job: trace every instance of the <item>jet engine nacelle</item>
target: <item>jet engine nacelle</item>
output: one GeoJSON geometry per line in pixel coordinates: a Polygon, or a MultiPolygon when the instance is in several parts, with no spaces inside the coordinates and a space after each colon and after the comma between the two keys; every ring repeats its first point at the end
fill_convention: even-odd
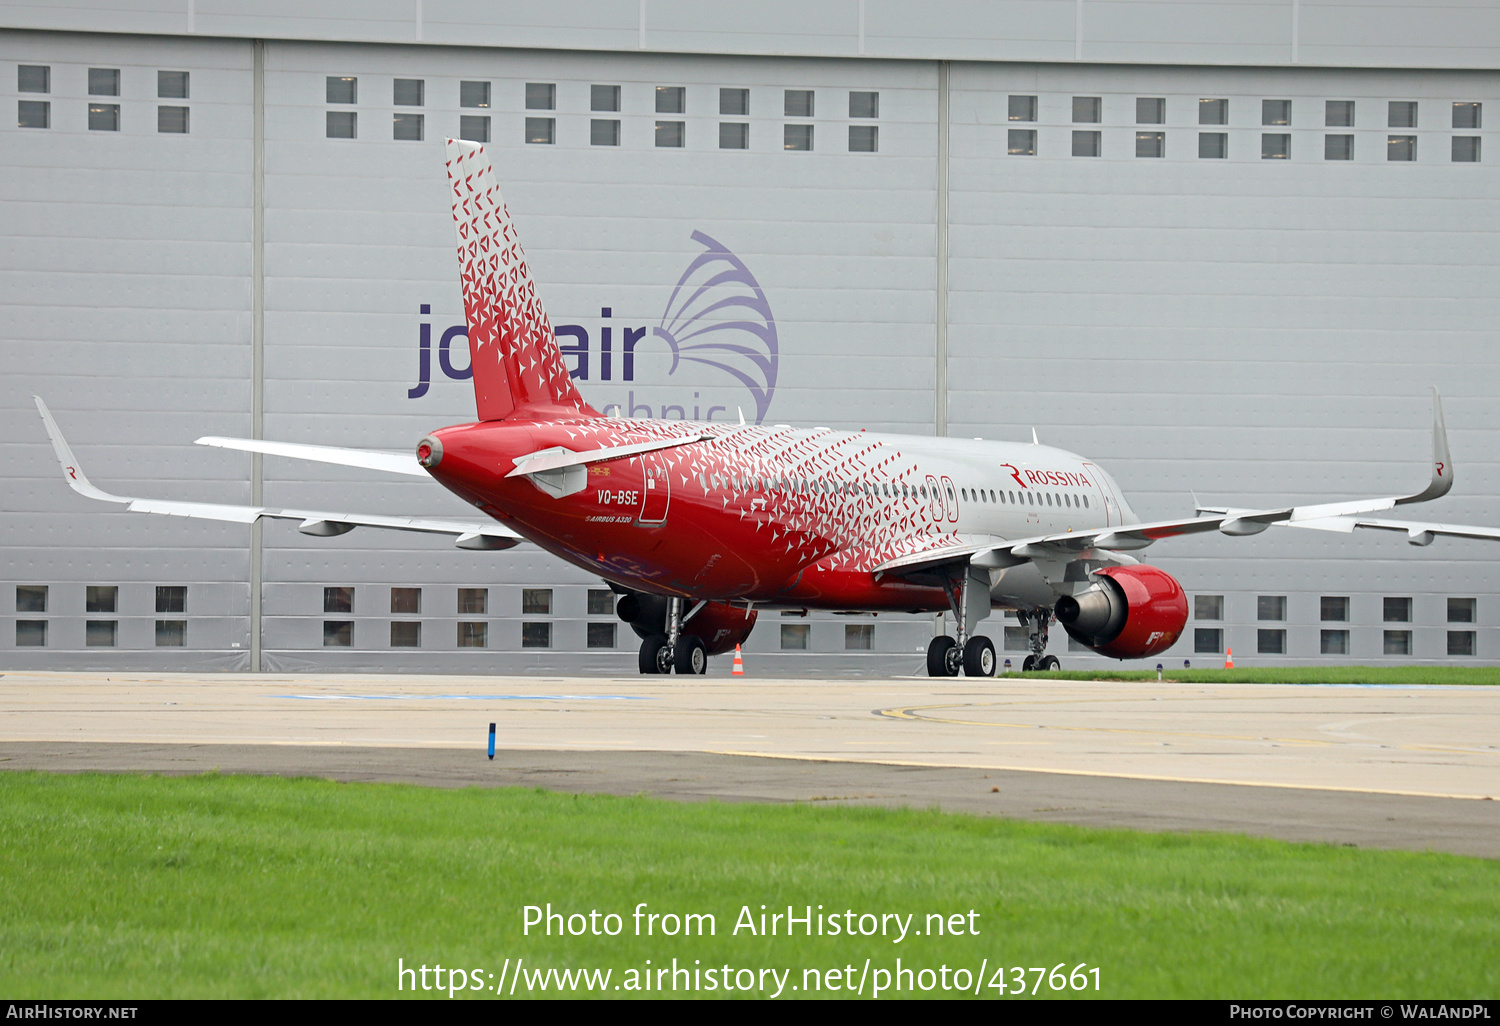
{"type": "Polygon", "coordinates": [[[1055,614],[1070,636],[1101,654],[1120,659],[1149,657],[1167,649],[1180,637],[1188,617],[1188,607],[1184,590],[1174,578],[1160,569],[1145,565],[1103,568],[1095,573],[1096,582],[1085,592],[1059,599],[1055,606],[1055,614]]]}
{"type": "MultiPolygon", "coordinates": [[[[682,629],[684,634],[698,637],[704,642],[708,655],[723,654],[746,642],[757,620],[758,612],[724,602],[709,602],[687,620],[682,629]]],[[[666,633],[668,598],[637,592],[624,594],[617,604],[617,613],[640,638],[666,633]]],[[[686,611],[697,603],[684,603],[686,611]]]]}

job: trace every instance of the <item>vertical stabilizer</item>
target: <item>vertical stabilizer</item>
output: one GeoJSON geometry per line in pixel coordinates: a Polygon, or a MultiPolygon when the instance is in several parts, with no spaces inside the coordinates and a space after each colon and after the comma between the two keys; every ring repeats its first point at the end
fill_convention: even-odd
{"type": "Polygon", "coordinates": [[[479,421],[499,420],[517,411],[596,414],[584,401],[572,383],[536,289],[489,160],[480,144],[450,139],[446,143],[447,169],[452,189],[462,286],[479,421]]]}

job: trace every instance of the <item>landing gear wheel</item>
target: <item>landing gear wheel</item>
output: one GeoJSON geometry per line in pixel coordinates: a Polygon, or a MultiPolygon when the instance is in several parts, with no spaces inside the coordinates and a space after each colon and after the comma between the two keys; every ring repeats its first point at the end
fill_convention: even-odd
{"type": "Polygon", "coordinates": [[[1055,671],[1060,669],[1060,663],[1057,657],[1048,655],[1042,658],[1038,667],[1041,672],[1055,671]]]}
{"type": "Polygon", "coordinates": [[[948,677],[957,676],[961,660],[961,656],[957,649],[957,643],[953,638],[946,636],[933,637],[927,649],[927,669],[930,677],[948,677]]]}
{"type": "Polygon", "coordinates": [[[680,635],[672,660],[674,671],[680,675],[702,675],[706,673],[707,661],[706,647],[701,639],[687,635],[680,635]]]}
{"type": "Polygon", "coordinates": [[[1027,655],[1023,661],[1022,666],[1022,672],[1033,672],[1036,668],[1036,658],[1032,655],[1027,655]]]}
{"type": "Polygon", "coordinates": [[[974,677],[993,677],[995,673],[996,657],[993,643],[989,638],[982,636],[975,636],[970,638],[964,647],[962,660],[964,675],[974,677]]]}
{"type": "Polygon", "coordinates": [[[645,638],[639,651],[638,665],[640,674],[658,674],[669,673],[671,668],[671,651],[666,634],[652,634],[645,638]]]}

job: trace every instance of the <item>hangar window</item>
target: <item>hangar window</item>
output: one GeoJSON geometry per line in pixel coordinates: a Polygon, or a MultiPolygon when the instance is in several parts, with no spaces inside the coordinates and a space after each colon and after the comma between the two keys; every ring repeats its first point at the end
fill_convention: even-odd
{"type": "Polygon", "coordinates": [[[1480,162],[1480,136],[1455,136],[1452,140],[1452,162],[1480,162]]]}
{"type": "Polygon", "coordinates": [[[16,585],[15,612],[46,612],[48,592],[48,585],[16,585]]]}
{"type": "Polygon", "coordinates": [[[685,87],[657,86],[655,97],[655,112],[660,113],[681,114],[685,113],[685,87]]]}
{"type": "Polygon", "coordinates": [[[1072,134],[1072,156],[1079,157],[1098,157],[1101,153],[1101,133],[1097,131],[1075,130],[1072,134]]]}
{"type": "Polygon", "coordinates": [[[872,125],[850,125],[848,131],[850,152],[876,152],[878,148],[878,126],[872,125]]]}
{"type": "Polygon", "coordinates": [[[547,622],[522,622],[522,648],[552,648],[552,624],[547,622]]]}
{"type": "Polygon", "coordinates": [[[1322,596],[1320,600],[1320,620],[1327,622],[1347,622],[1349,618],[1350,599],[1346,596],[1322,596]]]}
{"type": "Polygon", "coordinates": [[[525,109],[530,110],[554,110],[556,106],[556,85],[552,83],[525,83],[525,109]]]}
{"type": "Polygon", "coordinates": [[[879,93],[870,91],[851,91],[849,95],[849,118],[877,118],[879,114],[879,93]]]}
{"type": "Polygon", "coordinates": [[[807,650],[809,646],[810,624],[782,624],[780,632],[780,646],[782,650],[807,650]]]}
{"type": "Polygon", "coordinates": [[[814,90],[784,90],[784,115],[790,117],[814,117],[814,90]]]}
{"type": "Polygon", "coordinates": [[[394,614],[407,615],[415,615],[421,613],[421,597],[422,589],[418,587],[393,587],[391,591],[390,612],[394,614]]]}
{"type": "Polygon", "coordinates": [[[1447,623],[1476,623],[1476,598],[1454,598],[1450,597],[1447,601],[1447,623]]]}
{"type": "Polygon", "coordinates": [[[745,123],[719,123],[719,149],[748,149],[748,137],[749,125],[745,123]]]}
{"type": "Polygon", "coordinates": [[[1196,620],[1208,620],[1215,621],[1223,619],[1223,611],[1224,597],[1220,595],[1196,595],[1194,602],[1194,615],[1196,620]]]}
{"type": "Polygon", "coordinates": [[[158,132],[162,134],[187,134],[189,130],[189,108],[185,106],[176,106],[160,105],[158,109],[158,132]]]}
{"type": "Polygon", "coordinates": [[[1408,656],[1412,654],[1411,640],[1412,632],[1408,630],[1385,630],[1383,634],[1383,655],[1408,656]]]}
{"type": "Polygon", "coordinates": [[[1136,157],[1141,158],[1159,158],[1164,157],[1164,132],[1137,132],[1136,137],[1136,157]]]}
{"type": "Polygon", "coordinates": [[[1383,621],[1388,622],[1410,622],[1412,615],[1412,599],[1408,597],[1384,597],[1383,602],[1383,621]]]}
{"type": "Polygon", "coordinates": [[[88,73],[88,91],[90,96],[120,96],[120,69],[89,68],[88,73]]]}
{"type": "Polygon", "coordinates": [[[350,111],[328,111],[326,115],[326,137],[337,139],[356,139],[356,112],[350,111]]]}
{"type": "Polygon", "coordinates": [[[525,143],[530,144],[550,145],[555,143],[555,118],[527,117],[525,121],[525,143]]]}
{"type": "Polygon", "coordinates": [[[488,624],[484,622],[469,622],[459,621],[457,625],[457,636],[456,643],[458,648],[487,648],[487,632],[488,624]]]}
{"type": "Polygon", "coordinates": [[[813,134],[814,126],[810,124],[797,123],[784,125],[784,150],[811,151],[813,147],[813,134]]]}
{"type": "Polygon", "coordinates": [[[155,590],[155,612],[160,613],[185,613],[186,594],[187,590],[186,586],[157,586],[155,590]]]}
{"type": "Polygon", "coordinates": [[[1101,122],[1102,114],[1102,97],[1078,97],[1074,96],[1072,100],[1072,119],[1073,123],[1090,124],[1097,124],[1101,122]]]}
{"type": "Polygon", "coordinates": [[[18,128],[50,128],[50,102],[21,100],[18,104],[18,128]]]}
{"type": "Polygon", "coordinates": [[[1136,98],[1136,123],[1141,124],[1165,124],[1165,98],[1136,98]]]}
{"type": "Polygon", "coordinates": [[[873,649],[873,624],[846,624],[844,629],[845,637],[845,649],[851,651],[868,651],[873,649]]]}
{"type": "Polygon", "coordinates": [[[1200,159],[1227,159],[1227,133],[1199,132],[1199,155],[1200,159]]]}
{"type": "Polygon", "coordinates": [[[420,79],[411,79],[395,78],[393,82],[393,106],[423,106],[425,95],[425,81],[420,79]]]}
{"type": "Polygon", "coordinates": [[[353,625],[352,621],[323,621],[323,647],[352,647],[352,639],[353,625]]]}
{"type": "Polygon", "coordinates": [[[1291,124],[1291,101],[1283,99],[1263,99],[1262,104],[1262,124],[1268,126],[1286,126],[1291,124]]]}
{"type": "Polygon", "coordinates": [[[460,139],[487,144],[490,140],[490,117],[481,115],[461,115],[459,120],[460,124],[460,139]]]}
{"type": "Polygon", "coordinates": [[[354,588],[342,586],[324,587],[324,613],[352,613],[354,601],[354,588]]]}
{"type": "Polygon", "coordinates": [[[416,648],[421,646],[421,623],[414,621],[393,621],[390,625],[390,646],[394,648],[399,647],[407,647],[416,648]]]}
{"type": "Polygon", "coordinates": [[[744,88],[720,88],[719,93],[719,113],[723,116],[748,116],[748,106],[749,90],[744,88]]]}
{"type": "Polygon", "coordinates": [[[1353,160],[1354,138],[1353,134],[1331,134],[1325,136],[1325,160],[1353,160]]]}
{"type": "Polygon", "coordinates": [[[1482,127],[1482,104],[1478,102],[1462,102],[1453,103],[1452,122],[1452,127],[1456,129],[1478,129],[1482,127]]]}
{"type": "Polygon", "coordinates": [[[85,646],[90,647],[116,647],[118,622],[114,620],[87,620],[85,626],[85,646]]]}
{"type": "Polygon", "coordinates": [[[92,613],[98,612],[107,613],[117,612],[118,586],[87,586],[85,600],[85,611],[92,613]]]}
{"type": "Polygon", "coordinates": [[[655,126],[655,145],[660,148],[683,148],[685,143],[685,123],[678,121],[656,121],[655,126]]]}
{"type": "Polygon", "coordinates": [[[45,647],[47,632],[47,620],[17,620],[15,630],[15,646],[20,647],[45,647]]]}
{"type": "Polygon", "coordinates": [[[1004,627],[1003,647],[1004,651],[1029,651],[1030,647],[1029,636],[1027,628],[1022,626],[1008,626],[1004,627]]]}
{"type": "Polygon", "coordinates": [[[587,610],[589,615],[612,615],[614,611],[614,593],[608,588],[602,589],[588,589],[587,596],[587,610]]]}
{"type": "Polygon", "coordinates": [[[1257,634],[1257,654],[1283,655],[1286,650],[1286,631],[1282,629],[1258,629],[1257,634]]]}
{"type": "Polygon", "coordinates": [[[409,113],[394,113],[393,118],[393,139],[399,141],[422,141],[424,134],[424,115],[409,113]]]}
{"type": "Polygon", "coordinates": [[[1418,105],[1416,101],[1390,101],[1388,105],[1388,127],[1395,128],[1418,128],[1418,105]]]}
{"type": "Polygon", "coordinates": [[[1289,159],[1291,134],[1281,133],[1267,133],[1262,135],[1262,159],[1289,159]]]}
{"type": "Polygon", "coordinates": [[[120,104],[105,104],[89,103],[88,108],[88,129],[98,131],[119,131],[120,125],[120,104]]]}
{"type": "Polygon", "coordinates": [[[1033,95],[1011,95],[1008,99],[1008,120],[1012,121],[1033,122],[1037,120],[1037,97],[1033,95]]]}
{"type": "Polygon", "coordinates": [[[332,104],[355,104],[357,100],[357,78],[349,76],[327,76],[326,81],[326,102],[332,104]]]}
{"type": "Polygon", "coordinates": [[[620,121],[609,119],[592,119],[590,125],[590,144],[597,146],[618,146],[620,142],[620,121]]]}
{"type": "Polygon", "coordinates": [[[1228,98],[1217,98],[1215,99],[1200,99],[1199,114],[1199,125],[1228,125],[1228,98]]]}
{"type": "Polygon", "coordinates": [[[1286,611],[1287,603],[1286,596],[1271,596],[1263,595],[1257,597],[1257,619],[1261,621],[1284,621],[1286,617],[1286,611]]]}
{"type": "Polygon", "coordinates": [[[1393,135],[1388,137],[1388,161],[1415,161],[1417,152],[1417,137],[1408,135],[1393,135]]]}
{"type": "Polygon", "coordinates": [[[156,647],[185,647],[185,638],[187,622],[183,620],[156,620],[154,631],[156,647]]]}
{"type": "Polygon", "coordinates": [[[587,647],[591,649],[612,649],[616,647],[617,625],[613,623],[592,622],[587,625],[587,647]]]}
{"type": "Polygon", "coordinates": [[[1009,129],[1007,151],[1009,155],[1036,155],[1036,131],[1032,129],[1009,129]]]}
{"type": "Polygon", "coordinates": [[[1219,653],[1223,651],[1223,631],[1219,628],[1194,628],[1194,652],[1206,654],[1213,653],[1219,653]]]}
{"type": "Polygon", "coordinates": [[[1349,100],[1328,100],[1325,104],[1325,125],[1329,127],[1353,127],[1355,122],[1355,101],[1349,100]]]}
{"type": "Polygon", "coordinates": [[[620,103],[621,90],[619,85],[592,85],[590,93],[591,97],[591,111],[598,112],[619,112],[621,108],[620,103]]]}
{"type": "Polygon", "coordinates": [[[1320,654],[1327,655],[1349,655],[1350,633],[1347,629],[1325,629],[1320,632],[1320,654]]]}
{"type": "Polygon", "coordinates": [[[1451,656],[1472,656],[1476,654],[1476,631],[1447,631],[1447,654],[1451,656]]]}
{"type": "Polygon", "coordinates": [[[460,81],[460,106],[468,108],[489,108],[491,104],[491,83],[487,81],[460,81]]]}
{"type": "Polygon", "coordinates": [[[550,615],[552,611],[552,602],[553,594],[552,589],[522,589],[522,613],[528,615],[550,615]]]}
{"type": "Polygon", "coordinates": [[[189,73],[185,71],[171,71],[159,70],[157,74],[158,90],[158,98],[185,99],[189,98],[189,73]]]}
{"type": "Polygon", "coordinates": [[[50,66],[38,66],[18,65],[18,92],[33,93],[50,93],[50,66]]]}

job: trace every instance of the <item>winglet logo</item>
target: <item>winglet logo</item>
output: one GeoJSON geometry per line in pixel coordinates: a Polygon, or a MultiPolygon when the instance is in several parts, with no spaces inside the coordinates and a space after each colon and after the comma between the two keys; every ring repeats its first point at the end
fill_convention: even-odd
{"type": "MultiPolygon", "coordinates": [[[[690,364],[709,369],[709,375],[674,387],[671,399],[689,387],[700,388],[691,397],[735,405],[734,389],[744,388],[753,402],[755,423],[763,423],[774,397],[779,369],[779,342],[776,324],[765,293],[745,263],[721,242],[697,230],[690,236],[701,248],[673,287],[657,327],[632,327],[612,323],[613,307],[600,306],[600,323],[593,334],[582,324],[558,324],[553,328],[572,379],[603,384],[666,385],[667,381],[637,379],[637,356],[647,359],[647,378],[655,378],[665,366],[665,378],[671,378],[690,364]]],[[[694,405],[689,418],[687,403],[652,406],[649,394],[630,389],[622,401],[605,402],[599,408],[631,416],[713,420],[716,413],[733,420],[733,405],[694,405]]],[[[466,382],[473,375],[470,366],[455,366],[454,351],[461,349],[467,356],[466,327],[460,323],[442,331],[437,356],[443,377],[466,382]]],[[[430,389],[432,365],[432,325],[421,323],[418,340],[419,379],[407,392],[408,398],[422,398],[430,389]]],[[[421,314],[428,315],[431,306],[422,304],[421,314]]]]}

